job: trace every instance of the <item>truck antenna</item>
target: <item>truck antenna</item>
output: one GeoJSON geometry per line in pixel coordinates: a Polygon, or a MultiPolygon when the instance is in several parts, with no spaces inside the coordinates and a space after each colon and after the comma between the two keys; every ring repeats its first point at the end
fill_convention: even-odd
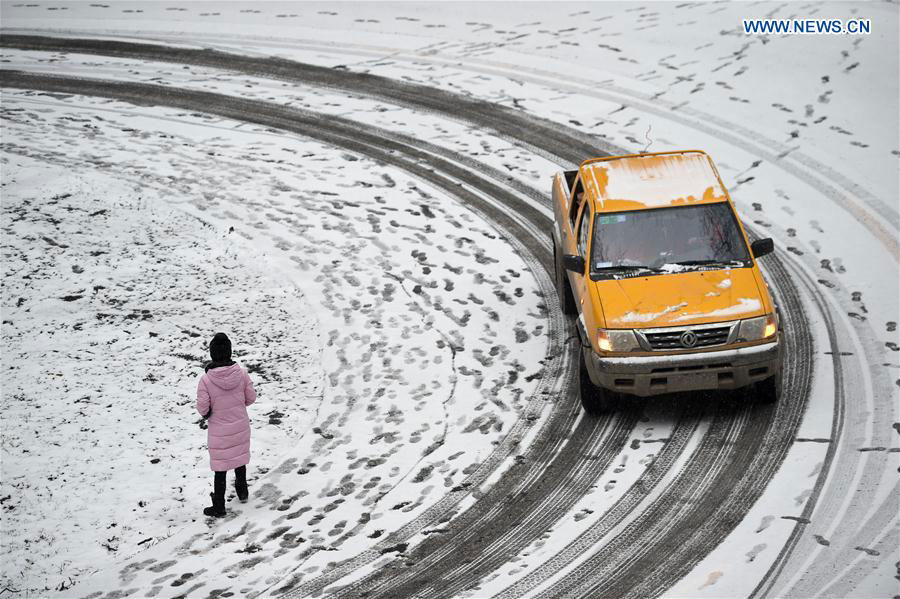
{"type": "Polygon", "coordinates": [[[648,149],[649,149],[653,142],[649,135],[652,129],[652,124],[650,124],[646,133],[645,134],[645,139],[646,137],[648,143],[647,144],[644,148],[641,153],[647,153],[648,149]]]}

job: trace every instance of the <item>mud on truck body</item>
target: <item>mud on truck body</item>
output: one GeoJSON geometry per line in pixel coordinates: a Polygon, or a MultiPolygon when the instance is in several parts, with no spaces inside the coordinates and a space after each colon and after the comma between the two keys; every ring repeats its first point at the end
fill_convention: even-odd
{"type": "Polygon", "coordinates": [[[776,401],[781,393],[782,349],[776,307],[755,259],[774,251],[772,239],[760,239],[750,244],[725,187],[710,157],[700,150],[606,157],[587,160],[576,170],[556,173],[552,191],[554,211],[553,241],[557,291],[565,314],[576,317],[581,351],[580,369],[582,401],[588,411],[601,412],[612,408],[623,394],[644,397],[664,393],[754,387],[754,396],[761,401],[776,401]]]}

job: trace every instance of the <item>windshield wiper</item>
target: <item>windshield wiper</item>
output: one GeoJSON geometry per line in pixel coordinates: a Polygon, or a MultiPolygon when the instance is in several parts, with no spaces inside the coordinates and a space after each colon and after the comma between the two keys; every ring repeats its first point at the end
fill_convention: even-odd
{"type": "Polygon", "coordinates": [[[625,270],[629,271],[634,270],[647,270],[656,272],[660,269],[655,268],[645,265],[619,265],[617,266],[610,266],[600,267],[594,268],[594,272],[604,272],[625,270]]]}
{"type": "Polygon", "coordinates": [[[705,260],[686,260],[667,263],[670,264],[684,266],[696,266],[717,265],[730,266],[739,265],[743,266],[745,262],[737,260],[725,260],[707,259],[705,260]]]}

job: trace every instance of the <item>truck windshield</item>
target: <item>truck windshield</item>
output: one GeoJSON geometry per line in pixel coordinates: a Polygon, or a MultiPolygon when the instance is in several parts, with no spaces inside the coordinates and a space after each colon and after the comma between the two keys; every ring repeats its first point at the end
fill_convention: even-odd
{"type": "Polygon", "coordinates": [[[662,273],[694,269],[751,266],[749,252],[730,205],[726,202],[611,213],[598,213],[595,217],[591,250],[591,272],[597,274],[614,274],[655,271],[662,273]]]}

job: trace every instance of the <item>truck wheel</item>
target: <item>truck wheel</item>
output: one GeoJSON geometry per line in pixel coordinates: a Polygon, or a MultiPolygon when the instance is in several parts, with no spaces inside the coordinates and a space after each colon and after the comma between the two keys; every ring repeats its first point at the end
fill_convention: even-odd
{"type": "Polygon", "coordinates": [[[617,393],[595,386],[590,379],[582,357],[579,361],[579,387],[580,399],[582,406],[588,414],[595,415],[599,415],[613,411],[616,406],[617,393]]]}
{"type": "Polygon", "coordinates": [[[563,314],[567,316],[573,316],[577,314],[577,309],[572,291],[562,264],[561,257],[558,252],[554,243],[555,280],[557,293],[563,314]]]}
{"type": "Polygon", "coordinates": [[[762,404],[771,404],[776,403],[780,399],[782,391],[782,374],[780,373],[754,385],[756,386],[754,394],[756,401],[762,404]]]}

